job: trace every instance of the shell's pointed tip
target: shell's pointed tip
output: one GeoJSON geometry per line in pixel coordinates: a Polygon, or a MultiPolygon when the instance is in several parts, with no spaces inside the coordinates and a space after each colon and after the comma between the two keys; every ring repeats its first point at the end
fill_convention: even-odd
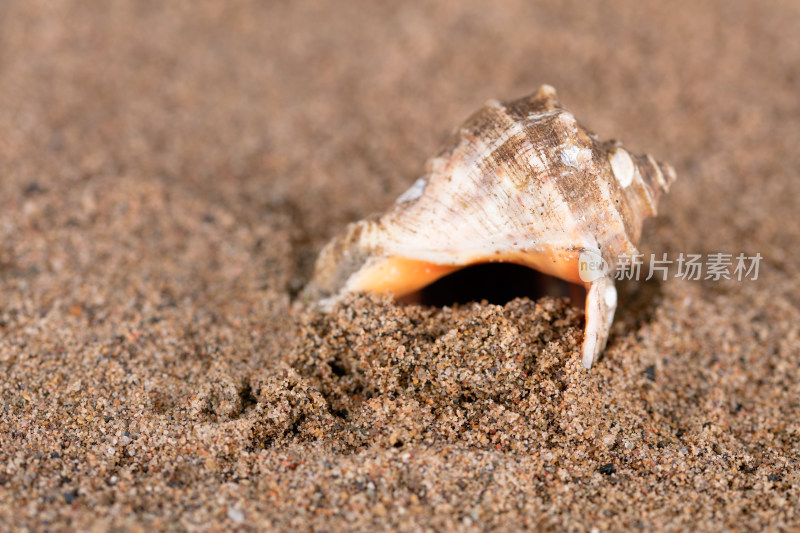
{"type": "Polygon", "coordinates": [[[557,99],[556,89],[552,86],[548,84],[542,84],[538,90],[536,96],[540,98],[557,99]]]}
{"type": "Polygon", "coordinates": [[[666,185],[665,190],[668,191],[672,183],[676,180],[677,176],[675,171],[671,164],[666,163],[662,163],[666,180],[666,185]]]}

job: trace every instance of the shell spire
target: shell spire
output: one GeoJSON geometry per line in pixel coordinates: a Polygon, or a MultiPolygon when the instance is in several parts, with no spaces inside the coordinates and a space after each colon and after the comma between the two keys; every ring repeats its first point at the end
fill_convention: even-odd
{"type": "Polygon", "coordinates": [[[504,103],[491,100],[462,124],[441,152],[426,164],[426,171],[385,213],[351,224],[322,249],[305,295],[327,309],[347,293],[361,291],[390,292],[397,297],[412,293],[450,273],[470,265],[492,262],[517,263],[587,288],[586,329],[582,351],[584,366],[589,368],[605,346],[618,301],[613,276],[618,257],[636,255],[644,218],[655,215],[659,197],[668,190],[675,177],[673,169],[648,155],[632,155],[617,141],[602,142],[579,124],[557,99],[556,90],[545,84],[532,96],[504,103]]]}

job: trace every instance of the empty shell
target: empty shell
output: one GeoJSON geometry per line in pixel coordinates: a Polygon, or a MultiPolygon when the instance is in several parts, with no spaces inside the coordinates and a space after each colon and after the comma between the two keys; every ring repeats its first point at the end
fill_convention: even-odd
{"type": "Polygon", "coordinates": [[[439,155],[427,162],[426,171],[385,213],[351,224],[322,250],[305,294],[326,309],[350,291],[391,292],[397,297],[409,294],[456,270],[479,263],[496,262],[516,263],[586,287],[586,326],[582,352],[583,365],[589,368],[605,346],[618,301],[613,276],[618,257],[636,255],[644,218],[655,216],[658,200],[676,178],[673,169],[648,155],[634,156],[616,141],[601,142],[560,105],[553,88],[544,84],[534,95],[506,103],[491,101],[465,121],[439,155]]]}

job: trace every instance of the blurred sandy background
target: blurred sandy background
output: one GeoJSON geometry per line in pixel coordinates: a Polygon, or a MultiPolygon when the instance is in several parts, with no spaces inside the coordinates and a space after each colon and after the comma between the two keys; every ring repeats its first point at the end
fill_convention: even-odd
{"type": "Polygon", "coordinates": [[[750,2],[199,2],[6,0],[0,4],[0,529],[42,531],[92,530],[427,529],[662,530],[797,529],[800,475],[800,310],[798,200],[800,189],[800,5],[796,1],[750,2]],[[400,306],[385,298],[355,297],[328,316],[291,307],[320,247],[348,222],[383,208],[410,185],[456,124],[490,98],[509,99],[528,94],[544,82],[555,86],[564,105],[602,138],[618,137],[635,152],[647,151],[675,166],[679,179],[645,229],[643,252],[762,254],[757,282],[670,282],[625,286],[609,349],[589,373],[580,368],[583,313],[558,300],[516,300],[505,306],[469,304],[450,309],[400,306]]]}

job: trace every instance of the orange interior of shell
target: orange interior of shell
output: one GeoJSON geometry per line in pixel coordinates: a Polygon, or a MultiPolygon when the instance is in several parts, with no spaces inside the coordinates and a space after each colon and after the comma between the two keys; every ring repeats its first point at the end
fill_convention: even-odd
{"type": "MultiPolygon", "coordinates": [[[[507,263],[524,266],[547,276],[552,276],[568,282],[570,286],[557,292],[543,290],[541,294],[551,294],[568,296],[581,306],[585,299],[584,285],[578,274],[578,256],[561,259],[551,254],[518,254],[494,257],[489,260],[480,260],[463,265],[444,265],[423,261],[398,257],[389,258],[360,274],[355,290],[370,291],[381,293],[391,292],[398,299],[408,302],[420,302],[419,292],[439,280],[457,271],[476,265],[491,263],[507,263]]],[[[482,283],[480,279],[469,283],[482,283]]]]}

